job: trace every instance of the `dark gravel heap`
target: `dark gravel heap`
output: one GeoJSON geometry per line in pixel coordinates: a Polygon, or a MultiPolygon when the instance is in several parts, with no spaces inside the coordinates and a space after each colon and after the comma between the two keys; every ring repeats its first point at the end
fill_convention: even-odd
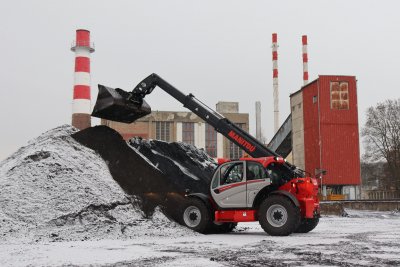
{"type": "Polygon", "coordinates": [[[132,195],[150,192],[167,192],[175,190],[167,180],[165,175],[159,170],[150,164],[141,156],[128,146],[119,133],[109,127],[103,126],[96,126],[78,132],[72,135],[75,140],[99,153],[107,164],[113,179],[117,181],[124,191],[132,195]]]}
{"type": "Polygon", "coordinates": [[[185,191],[207,193],[209,192],[209,184],[217,164],[205,152],[191,145],[178,142],[169,143],[156,140],[131,139],[127,144],[118,132],[106,126],[97,126],[83,130],[72,135],[75,140],[97,152],[106,162],[113,178],[127,194],[141,197],[142,209],[146,214],[151,215],[156,206],[160,206],[165,214],[180,223],[180,215],[179,210],[186,200],[183,196],[185,191]]]}
{"type": "Polygon", "coordinates": [[[174,184],[174,188],[178,191],[184,191],[185,189],[189,189],[193,192],[199,192],[207,194],[209,191],[209,186],[213,174],[217,165],[214,160],[205,153],[204,150],[199,149],[192,145],[180,142],[175,142],[169,143],[158,140],[146,140],[138,138],[133,138],[127,143],[148,159],[164,173],[169,181],[174,184]]]}

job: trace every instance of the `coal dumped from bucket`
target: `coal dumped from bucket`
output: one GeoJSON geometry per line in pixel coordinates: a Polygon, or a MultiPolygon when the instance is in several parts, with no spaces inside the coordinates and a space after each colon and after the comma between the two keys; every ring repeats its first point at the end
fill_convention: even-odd
{"type": "Polygon", "coordinates": [[[188,189],[191,192],[208,194],[210,182],[217,165],[213,159],[201,149],[199,149],[192,145],[181,142],[173,142],[169,143],[161,140],[146,140],[139,138],[134,138],[129,140],[128,144],[149,160],[154,165],[164,173],[173,185],[176,191],[184,191],[188,189]]]}
{"type": "Polygon", "coordinates": [[[160,206],[165,214],[177,222],[181,222],[180,210],[187,200],[183,194],[187,191],[208,194],[211,177],[216,167],[216,162],[203,151],[198,149],[193,146],[178,142],[169,143],[157,140],[132,139],[127,143],[117,131],[105,126],[97,126],[83,130],[72,135],[75,140],[97,152],[107,164],[113,178],[126,193],[140,197],[143,211],[149,215],[154,211],[155,207],[160,206]]]}
{"type": "Polygon", "coordinates": [[[80,143],[96,151],[103,159],[107,164],[113,178],[121,187],[125,192],[131,195],[137,195],[145,193],[166,192],[174,191],[173,185],[168,182],[164,174],[156,167],[150,164],[146,159],[129,147],[118,132],[106,126],[96,126],[77,132],[71,136],[80,143]]]}

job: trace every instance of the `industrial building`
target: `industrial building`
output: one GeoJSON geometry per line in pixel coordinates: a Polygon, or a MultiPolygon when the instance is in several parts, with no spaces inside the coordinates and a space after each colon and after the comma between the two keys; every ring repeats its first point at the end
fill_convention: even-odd
{"type": "Polygon", "coordinates": [[[269,148],[290,159],[293,164],[310,174],[319,178],[320,192],[323,197],[329,200],[352,199],[361,199],[360,186],[361,182],[359,136],[357,101],[357,82],[355,76],[320,75],[317,79],[305,85],[299,90],[290,95],[290,102],[291,112],[268,145],[269,148]]]}
{"type": "MultiPolygon", "coordinates": [[[[114,129],[120,133],[126,141],[135,136],[147,139],[154,139],[163,140],[169,142],[179,141],[194,145],[199,148],[203,148],[211,157],[218,158],[226,157],[227,158],[239,158],[243,156],[243,151],[237,146],[220,134],[216,132],[214,128],[205,122],[195,114],[190,112],[151,111],[152,113],[130,124],[121,123],[102,119],[100,123],[114,129]]],[[[239,113],[239,104],[236,102],[218,102],[216,105],[216,110],[227,118],[246,131],[249,131],[249,115],[246,113],[239,113]]]]}
{"type": "Polygon", "coordinates": [[[321,177],[322,195],[327,196],[341,195],[349,199],[355,199],[360,197],[360,158],[357,100],[357,82],[354,76],[321,75],[317,79],[304,86],[298,91],[290,95],[292,134],[292,151],[293,163],[311,174],[321,177]]]}

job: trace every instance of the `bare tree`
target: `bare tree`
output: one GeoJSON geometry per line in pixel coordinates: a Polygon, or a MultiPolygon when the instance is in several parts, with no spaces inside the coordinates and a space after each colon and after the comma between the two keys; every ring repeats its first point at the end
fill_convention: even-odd
{"type": "Polygon", "coordinates": [[[362,131],[362,135],[364,139],[365,148],[366,152],[364,157],[367,161],[372,162],[385,161],[387,166],[388,178],[393,186],[400,190],[400,99],[395,100],[387,100],[382,103],[378,103],[376,107],[370,107],[367,111],[367,120],[365,126],[362,131]]]}

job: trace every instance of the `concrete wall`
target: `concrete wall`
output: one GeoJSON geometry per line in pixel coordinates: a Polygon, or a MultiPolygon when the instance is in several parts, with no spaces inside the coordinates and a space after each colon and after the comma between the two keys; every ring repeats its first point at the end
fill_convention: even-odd
{"type": "Polygon", "coordinates": [[[304,145],[304,129],[303,106],[303,97],[302,92],[299,92],[293,95],[292,95],[290,100],[292,119],[292,163],[302,169],[305,169],[304,145]]]}
{"type": "Polygon", "coordinates": [[[379,189],[376,187],[366,186],[362,186],[361,191],[361,199],[373,200],[377,200],[400,199],[400,190],[392,189],[383,190],[385,189],[379,189]]]}
{"type": "Polygon", "coordinates": [[[343,215],[345,209],[363,210],[382,211],[400,211],[400,200],[394,200],[392,201],[327,201],[321,202],[321,215],[339,215],[339,216],[343,215]]]}
{"type": "Polygon", "coordinates": [[[239,113],[239,103],[237,102],[218,102],[216,105],[216,111],[220,113],[239,113]]]}
{"type": "Polygon", "coordinates": [[[195,146],[199,148],[205,148],[205,123],[195,123],[194,128],[194,136],[195,146]]]}

